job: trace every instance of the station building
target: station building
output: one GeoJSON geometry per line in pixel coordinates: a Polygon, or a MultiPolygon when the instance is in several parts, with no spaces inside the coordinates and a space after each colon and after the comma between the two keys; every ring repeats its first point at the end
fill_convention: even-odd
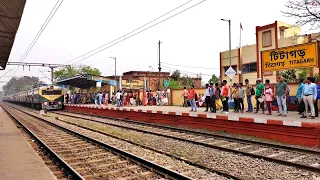
{"type": "MultiPolygon", "coordinates": [[[[256,44],[244,46],[236,49],[232,49],[231,56],[231,63],[233,68],[237,73],[232,80],[232,83],[244,83],[245,79],[249,79],[250,83],[254,84],[257,78],[269,79],[273,85],[277,79],[276,72],[285,70],[289,67],[294,68],[300,66],[301,68],[305,67],[303,64],[290,66],[288,58],[287,65],[267,62],[262,60],[264,57],[268,56],[272,50],[279,51],[275,53],[285,53],[279,56],[287,56],[292,50],[296,53],[300,50],[306,50],[305,45],[316,41],[320,33],[301,35],[301,27],[296,26],[285,23],[276,20],[274,23],[262,26],[256,26],[256,44]],[[270,70],[271,64],[277,66],[276,70],[270,70]]],[[[229,82],[229,78],[224,74],[230,66],[229,54],[229,50],[220,53],[220,81],[225,80],[229,82]]],[[[308,67],[312,69],[310,73],[311,76],[319,72],[318,55],[319,57],[318,48],[318,44],[314,43],[313,45],[316,49],[316,54],[312,52],[306,52],[312,54],[308,54],[305,56],[314,56],[314,64],[307,63],[308,67]]],[[[277,55],[275,58],[281,59],[277,55]]],[[[297,59],[301,59],[301,57],[297,57],[297,59]]],[[[271,61],[274,60],[271,56],[271,61]]],[[[299,54],[293,54],[297,56],[299,54]]]]}
{"type": "MultiPolygon", "coordinates": [[[[106,76],[108,77],[85,74],[80,74],[70,78],[62,80],[57,82],[58,85],[62,85],[72,87],[77,87],[76,92],[96,92],[100,91],[105,92],[116,92],[119,88],[119,81],[122,89],[135,91],[136,90],[142,90],[145,88],[154,92],[159,89],[164,90],[170,88],[165,85],[165,81],[169,82],[171,79],[170,72],[160,72],[138,71],[130,71],[123,73],[122,77],[118,76],[106,76]],[[97,82],[101,82],[98,88],[97,86],[97,82]]],[[[201,88],[201,78],[191,78],[192,82],[196,88],[201,88]]]]}
{"type": "MultiPolygon", "coordinates": [[[[158,89],[166,89],[169,87],[165,87],[164,82],[165,80],[169,81],[171,80],[170,73],[171,72],[162,72],[142,71],[131,71],[127,72],[124,72],[122,78],[121,76],[122,89],[135,90],[145,89],[144,88],[144,81],[146,84],[146,88],[154,92],[158,89]]],[[[192,82],[195,86],[196,87],[200,88],[201,86],[201,78],[192,78],[192,82]]],[[[120,78],[119,76],[115,77],[116,76],[109,76],[105,78],[108,78],[114,80],[118,81],[119,83],[120,78]]]]}

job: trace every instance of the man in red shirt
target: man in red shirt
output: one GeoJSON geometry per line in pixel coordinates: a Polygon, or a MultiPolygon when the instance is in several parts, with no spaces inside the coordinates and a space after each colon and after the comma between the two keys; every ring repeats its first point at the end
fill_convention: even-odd
{"type": "Polygon", "coordinates": [[[224,114],[228,114],[229,106],[228,108],[229,92],[229,88],[227,84],[227,81],[225,80],[223,80],[222,84],[221,99],[223,106],[223,112],[224,114]]]}
{"type": "Polygon", "coordinates": [[[191,111],[197,112],[197,107],[195,101],[195,95],[196,93],[194,89],[194,85],[192,85],[190,90],[189,91],[188,95],[189,93],[188,99],[190,103],[191,107],[191,111]]]}

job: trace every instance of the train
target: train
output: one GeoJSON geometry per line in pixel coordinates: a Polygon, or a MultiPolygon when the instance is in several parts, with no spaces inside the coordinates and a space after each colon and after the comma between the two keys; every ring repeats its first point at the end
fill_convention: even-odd
{"type": "Polygon", "coordinates": [[[41,85],[36,88],[35,88],[25,91],[13,94],[2,97],[2,101],[27,106],[38,109],[47,110],[56,110],[63,109],[64,95],[64,91],[62,87],[50,85],[45,85],[41,86],[41,85]]]}

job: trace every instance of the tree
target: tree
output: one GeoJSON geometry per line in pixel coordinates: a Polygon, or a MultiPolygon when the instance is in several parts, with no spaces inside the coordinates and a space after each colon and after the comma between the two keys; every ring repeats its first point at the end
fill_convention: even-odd
{"type": "Polygon", "coordinates": [[[87,74],[96,75],[100,76],[101,74],[100,70],[96,68],[93,68],[89,66],[85,65],[82,65],[78,66],[69,66],[65,68],[62,68],[58,70],[54,71],[53,75],[55,80],[57,80],[57,81],[73,77],[77,75],[78,74],[87,74]]]}
{"type": "Polygon", "coordinates": [[[54,79],[57,81],[69,78],[74,76],[80,73],[79,72],[76,68],[77,67],[72,66],[68,66],[68,67],[57,70],[53,72],[54,79]]]}
{"type": "Polygon", "coordinates": [[[215,83],[213,84],[218,83],[220,82],[220,75],[218,78],[214,73],[208,82],[209,83],[215,83]]]}
{"type": "Polygon", "coordinates": [[[91,68],[90,66],[84,65],[85,66],[80,66],[79,69],[80,74],[88,74],[92,75],[101,76],[102,73],[101,73],[99,69],[95,68],[91,68]]]}
{"type": "Polygon", "coordinates": [[[299,69],[297,70],[297,74],[298,78],[301,78],[306,79],[308,75],[309,75],[311,71],[314,71],[312,69],[308,68],[302,68],[304,69],[299,69]]]}
{"type": "Polygon", "coordinates": [[[179,82],[174,80],[171,80],[169,83],[169,89],[179,89],[180,87],[179,82]]]}
{"type": "Polygon", "coordinates": [[[310,25],[312,29],[316,29],[320,28],[320,12],[319,10],[320,0],[288,0],[285,6],[289,9],[287,12],[282,12],[285,16],[290,17],[292,17],[296,19],[296,25],[302,26],[306,25],[310,25]]]}
{"type": "Polygon", "coordinates": [[[36,77],[33,77],[26,76],[22,77],[15,77],[11,78],[9,82],[3,86],[3,91],[4,95],[7,95],[16,93],[28,90],[36,87],[40,84],[43,84],[43,82],[38,79],[40,78],[36,77]]]}
{"type": "Polygon", "coordinates": [[[277,76],[281,76],[289,83],[294,83],[298,81],[297,72],[295,69],[289,69],[289,70],[278,72],[276,74],[277,76]]]}
{"type": "Polygon", "coordinates": [[[190,87],[191,85],[195,85],[194,84],[191,77],[190,77],[186,75],[182,76],[184,77],[180,77],[180,85],[183,86],[190,87]]]}
{"type": "Polygon", "coordinates": [[[173,80],[178,81],[181,75],[181,72],[179,70],[175,70],[171,75],[172,76],[170,76],[173,80]]]}

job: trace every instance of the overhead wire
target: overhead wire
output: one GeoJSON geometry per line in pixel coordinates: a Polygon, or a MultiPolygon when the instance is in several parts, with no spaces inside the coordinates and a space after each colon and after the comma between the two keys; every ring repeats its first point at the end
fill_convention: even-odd
{"type": "MultiPolygon", "coordinates": [[[[90,51],[95,53],[92,54],[88,53],[87,53],[77,57],[76,60],[77,59],[81,57],[83,58],[79,60],[72,64],[75,64],[84,60],[107,49],[120,43],[121,42],[122,42],[147,30],[172,18],[194,7],[206,1],[207,0],[203,0],[181,11],[166,18],[156,23],[133,34],[129,36],[122,36],[116,40],[121,40],[117,42],[114,40],[106,44],[111,44],[103,49],[97,48],[101,50],[94,52],[95,50],[90,51]],[[90,54],[90,55],[85,57],[86,54],[90,54]],[[111,42],[115,42],[115,43],[112,44],[113,43],[111,42]],[[120,39],[122,38],[124,39],[120,39]]],[[[76,59],[74,59],[69,61],[67,62],[70,62],[72,61],[76,59]]]]}
{"type": "Polygon", "coordinates": [[[44,75],[50,82],[52,80],[43,72],[39,69],[38,69],[40,73],[44,75]]]}
{"type": "MultiPolygon", "coordinates": [[[[63,2],[63,0],[59,1],[61,0],[58,0],[55,5],[50,12],[43,24],[36,35],[33,40],[30,44],[29,46],[19,61],[20,63],[15,69],[15,70],[12,76],[10,77],[13,77],[16,73],[18,69],[21,65],[21,64],[26,58],[32,49],[47,26],[50,22],[52,18],[56,13],[57,11],[60,7],[63,2]],[[59,2],[60,1],[60,4],[58,4],[59,2]]],[[[2,77],[9,72],[11,71],[9,71],[4,74],[4,75],[0,76],[0,78],[2,77]]]]}
{"type": "Polygon", "coordinates": [[[183,74],[187,74],[191,75],[192,73],[192,75],[207,76],[212,76],[212,73],[211,75],[207,74],[198,73],[182,70],[173,68],[165,66],[161,66],[164,67],[166,70],[167,68],[173,70],[173,71],[176,70],[181,71],[179,72],[183,74]]]}
{"type": "Polygon", "coordinates": [[[214,68],[202,67],[198,67],[190,66],[180,65],[172,64],[164,62],[161,62],[161,64],[164,64],[172,66],[182,67],[189,68],[202,69],[206,69],[210,70],[215,69],[221,69],[219,68],[214,68]]]}
{"type": "Polygon", "coordinates": [[[65,64],[69,63],[70,62],[80,58],[103,47],[116,41],[122,38],[123,38],[128,35],[144,27],[161,18],[182,7],[195,0],[189,0],[189,1],[175,8],[164,14],[141,26],[124,35],[120,36],[120,37],[115,39],[92,50],[84,54],[70,60],[64,63],[65,64]]]}

